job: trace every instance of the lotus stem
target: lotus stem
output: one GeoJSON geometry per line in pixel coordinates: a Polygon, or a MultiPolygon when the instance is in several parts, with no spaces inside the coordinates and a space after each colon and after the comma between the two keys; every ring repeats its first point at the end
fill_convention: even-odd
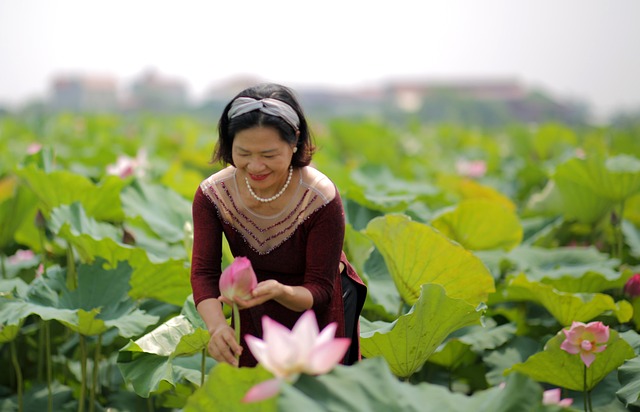
{"type": "Polygon", "coordinates": [[[584,401],[583,399],[584,404],[584,408],[585,412],[589,412],[592,411],[591,394],[590,390],[588,390],[587,385],[587,371],[588,369],[585,363],[584,368],[584,374],[583,381],[584,395],[583,393],[584,401]]]}
{"type": "Polygon", "coordinates": [[[75,290],[77,287],[78,281],[77,277],[77,273],[73,251],[71,244],[68,244],[67,249],[67,272],[66,285],[69,290],[75,290]]]}
{"type": "Polygon", "coordinates": [[[5,262],[5,257],[4,255],[0,255],[0,268],[2,272],[2,276],[5,280],[7,278],[5,262]]]}
{"type": "Polygon", "coordinates": [[[79,402],[78,407],[78,412],[84,412],[85,400],[86,387],[87,367],[86,339],[85,336],[79,333],[80,345],[80,352],[81,360],[80,358],[81,368],[81,386],[79,402]]]}
{"type": "Polygon", "coordinates": [[[48,411],[53,412],[53,406],[52,381],[52,369],[51,348],[50,325],[50,321],[44,321],[45,341],[45,352],[47,375],[48,404],[48,411]]]}
{"type": "Polygon", "coordinates": [[[206,356],[206,348],[204,348],[202,349],[201,368],[201,380],[200,384],[201,388],[204,384],[205,380],[205,376],[206,356]]]}
{"type": "Polygon", "coordinates": [[[94,353],[92,376],[92,385],[90,389],[90,403],[89,408],[90,412],[94,412],[95,408],[96,395],[98,383],[98,376],[100,356],[101,352],[101,348],[102,334],[99,334],[97,340],[94,353]]]}
{"type": "Polygon", "coordinates": [[[622,263],[623,256],[623,252],[624,236],[622,230],[623,217],[625,205],[624,199],[620,205],[619,219],[618,220],[616,229],[617,256],[622,263]]]}
{"type": "Polygon", "coordinates": [[[23,379],[21,370],[17,355],[17,351],[15,343],[15,340],[12,340],[10,345],[11,351],[11,357],[14,368],[15,369],[17,385],[18,409],[19,412],[23,412],[23,379]]]}
{"type": "MultiPolygon", "coordinates": [[[[238,306],[234,301],[233,306],[234,330],[235,332],[236,343],[240,344],[241,334],[241,329],[240,331],[241,324],[240,315],[238,306]]],[[[239,360],[239,355],[236,355],[236,360],[239,360]]]]}

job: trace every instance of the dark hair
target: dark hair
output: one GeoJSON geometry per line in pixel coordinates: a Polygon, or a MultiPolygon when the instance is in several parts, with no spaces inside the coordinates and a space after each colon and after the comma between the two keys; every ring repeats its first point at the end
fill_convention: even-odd
{"type": "Polygon", "coordinates": [[[272,127],[277,130],[282,139],[291,144],[295,144],[298,149],[293,155],[292,166],[297,167],[306,166],[310,164],[315,149],[304,113],[292,90],[282,85],[269,83],[257,85],[244,90],[234,97],[225,107],[218,123],[218,131],[219,137],[213,153],[212,162],[219,162],[234,165],[232,157],[232,145],[236,134],[243,130],[259,126],[272,127]],[[299,135],[297,138],[294,128],[282,118],[264,113],[259,110],[255,110],[230,119],[228,117],[228,113],[234,100],[239,97],[250,97],[255,99],[272,98],[285,102],[296,112],[299,118],[299,135]]]}

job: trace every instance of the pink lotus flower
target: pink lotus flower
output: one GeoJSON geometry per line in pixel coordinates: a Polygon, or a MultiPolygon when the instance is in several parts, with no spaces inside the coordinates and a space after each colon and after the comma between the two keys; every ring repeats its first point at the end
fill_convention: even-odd
{"type": "Polygon", "coordinates": [[[571,354],[579,354],[585,365],[589,367],[595,359],[595,353],[603,352],[606,348],[606,344],[609,339],[609,327],[600,322],[592,322],[588,324],[574,321],[569,329],[563,329],[566,338],[562,343],[560,348],[571,354]]]}
{"type": "Polygon", "coordinates": [[[130,176],[144,177],[148,164],[146,150],[141,149],[134,158],[124,155],[118,156],[115,164],[111,164],[106,167],[107,174],[118,176],[123,179],[130,176]]]}
{"type": "Polygon", "coordinates": [[[455,167],[458,174],[471,178],[479,178],[484,176],[487,170],[487,166],[485,160],[476,160],[470,161],[463,159],[459,159],[456,163],[455,167]]]}
{"type": "Polygon", "coordinates": [[[245,257],[236,257],[232,263],[223,271],[219,280],[219,287],[222,295],[226,298],[232,301],[237,297],[244,299],[250,299],[252,290],[257,286],[257,279],[249,259],[245,257]]]}
{"type": "Polygon", "coordinates": [[[634,298],[640,296],[640,273],[636,273],[627,281],[624,287],[624,293],[631,298],[634,298]]]}
{"type": "Polygon", "coordinates": [[[8,257],[8,263],[13,264],[17,264],[28,261],[36,257],[33,251],[28,249],[24,250],[21,249],[16,251],[17,252],[13,255],[8,257]]]}
{"type": "Polygon", "coordinates": [[[542,403],[545,405],[558,405],[562,407],[568,407],[572,405],[574,399],[570,398],[561,399],[561,388],[554,388],[556,389],[551,389],[543,392],[543,399],[542,403]]]}
{"type": "Polygon", "coordinates": [[[312,310],[307,310],[298,320],[291,330],[266,316],[262,320],[264,339],[262,340],[250,335],[245,336],[245,340],[254,356],[263,367],[274,374],[275,378],[256,385],[245,395],[244,402],[253,402],[269,398],[277,394],[283,381],[292,382],[302,373],[313,375],[323,374],[328,372],[338,364],[344,356],[350,344],[350,338],[335,338],[337,323],[330,323],[319,333],[316,317],[312,310]]]}

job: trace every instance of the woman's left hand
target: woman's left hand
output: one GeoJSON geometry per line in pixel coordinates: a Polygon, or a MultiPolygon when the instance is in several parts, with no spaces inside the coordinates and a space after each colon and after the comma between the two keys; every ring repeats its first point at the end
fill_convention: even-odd
{"type": "MultiPolygon", "coordinates": [[[[269,300],[278,298],[282,294],[284,285],[273,279],[269,279],[258,283],[256,287],[252,291],[252,297],[248,299],[235,298],[235,302],[241,310],[257,306],[269,300]]],[[[230,305],[233,303],[226,298],[221,297],[220,300],[225,303],[230,305]]]]}

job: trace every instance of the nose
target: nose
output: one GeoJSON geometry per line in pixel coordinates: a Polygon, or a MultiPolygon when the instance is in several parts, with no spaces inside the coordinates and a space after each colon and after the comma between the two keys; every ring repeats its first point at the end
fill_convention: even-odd
{"type": "Polygon", "coordinates": [[[251,159],[247,165],[247,169],[250,173],[255,174],[257,174],[265,169],[264,163],[262,162],[258,159],[251,159]]]}

